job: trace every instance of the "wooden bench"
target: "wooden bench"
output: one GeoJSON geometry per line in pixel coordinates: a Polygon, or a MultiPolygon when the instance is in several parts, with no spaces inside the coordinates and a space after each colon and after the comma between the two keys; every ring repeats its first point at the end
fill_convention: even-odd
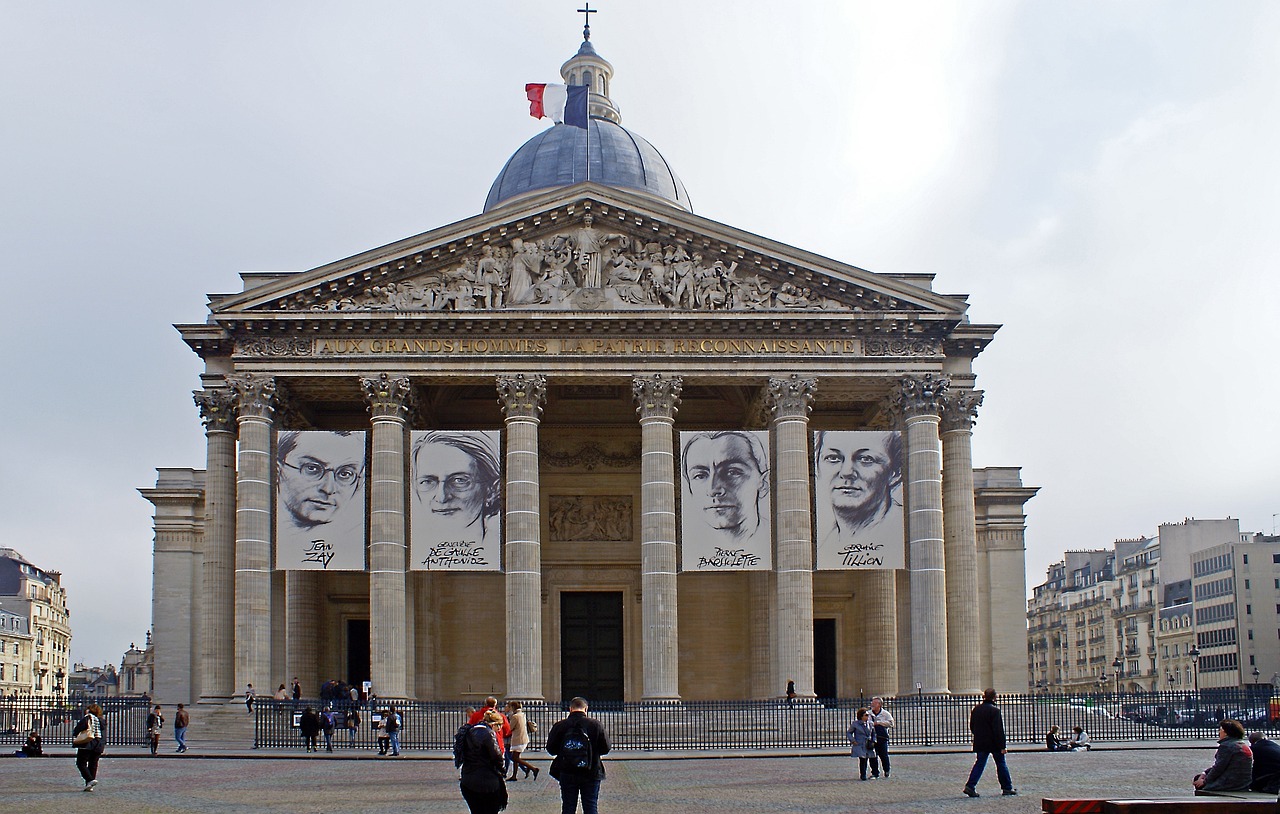
{"type": "Polygon", "coordinates": [[[1258,814],[1276,812],[1280,809],[1274,796],[1249,792],[1231,793],[1244,796],[1206,795],[1198,797],[1140,800],[1070,799],[1057,799],[1043,798],[1042,803],[1043,814],[1258,814]]]}

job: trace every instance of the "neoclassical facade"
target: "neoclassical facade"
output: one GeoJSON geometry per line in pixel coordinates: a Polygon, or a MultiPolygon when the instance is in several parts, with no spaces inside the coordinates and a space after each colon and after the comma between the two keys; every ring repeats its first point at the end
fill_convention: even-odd
{"type": "MultiPolygon", "coordinates": [[[[971,366],[998,328],[968,321],[965,297],[933,292],[931,275],[873,273],[694,215],[682,184],[650,144],[626,130],[607,92],[613,68],[586,42],[561,71],[567,82],[594,88],[588,129],[556,124],[513,154],[478,216],[301,273],[245,274],[243,292],[212,297],[206,322],[177,327],[206,365],[195,398],[208,440],[205,469],[164,469],[146,495],[155,505],[155,693],[162,702],[225,702],[251,682],[260,692],[298,676],[309,692],[325,680],[370,681],[381,697],[558,699],[580,694],[601,700],[747,699],[777,697],[791,679],[802,696],[1021,690],[1025,685],[1024,503],[1033,495],[1013,468],[973,469],[970,439],[982,397],[971,366]],[[814,432],[872,430],[901,432],[905,568],[816,569],[814,432]],[[684,433],[754,432],[769,463],[760,495],[768,502],[767,550],[751,569],[691,570],[681,556],[693,539],[681,519],[684,433]],[[361,568],[281,567],[282,479],[304,470],[280,457],[281,438],[297,432],[364,438],[356,494],[364,517],[361,568]],[[412,535],[425,504],[417,450],[438,432],[500,438],[500,533],[483,568],[465,556],[420,558],[412,535]]],[[[310,474],[336,486],[341,467],[321,460],[310,474]]]]}

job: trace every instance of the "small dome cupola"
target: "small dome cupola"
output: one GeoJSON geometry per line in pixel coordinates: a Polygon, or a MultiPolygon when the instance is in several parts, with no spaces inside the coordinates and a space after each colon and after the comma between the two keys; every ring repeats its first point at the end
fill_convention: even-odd
{"type": "MultiPolygon", "coordinates": [[[[609,90],[613,74],[613,66],[596,52],[589,39],[584,39],[577,53],[561,66],[560,72],[565,84],[573,86],[587,86],[589,90],[589,116],[601,118],[620,124],[621,120],[620,112],[609,96],[609,90]]],[[[585,28],[584,36],[589,37],[589,28],[585,28]]]]}

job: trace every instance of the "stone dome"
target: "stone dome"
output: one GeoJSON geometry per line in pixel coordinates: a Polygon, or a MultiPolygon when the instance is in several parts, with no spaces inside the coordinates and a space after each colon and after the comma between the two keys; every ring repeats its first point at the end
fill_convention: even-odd
{"type": "Polygon", "coordinates": [[[588,128],[557,124],[529,140],[509,159],[489,191],[484,208],[486,212],[507,202],[537,191],[588,181],[641,192],[674,204],[688,211],[692,210],[685,187],[658,150],[645,139],[621,126],[621,113],[608,94],[613,74],[612,65],[597,53],[591,43],[589,27],[584,27],[584,39],[575,55],[560,67],[561,77],[567,85],[589,87],[588,128]]]}
{"type": "Polygon", "coordinates": [[[564,124],[557,124],[530,139],[511,156],[491,187],[484,206],[486,212],[508,201],[538,190],[571,185],[589,180],[599,184],[636,190],[667,201],[692,212],[684,185],[657,149],[645,139],[609,119],[593,117],[589,121],[589,130],[564,124]],[[590,152],[588,169],[588,143],[590,152]]]}

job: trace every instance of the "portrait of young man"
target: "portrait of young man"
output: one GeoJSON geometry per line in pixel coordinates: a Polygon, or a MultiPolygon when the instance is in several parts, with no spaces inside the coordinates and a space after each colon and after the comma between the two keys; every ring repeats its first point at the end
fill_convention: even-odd
{"type": "Polygon", "coordinates": [[[499,431],[433,431],[412,432],[411,471],[411,568],[419,570],[499,570],[501,563],[502,505],[499,431]]]}
{"type": "Polygon", "coordinates": [[[681,432],[681,518],[682,568],[686,571],[733,570],[761,570],[771,568],[770,466],[766,431],[681,432]]]}
{"type": "Polygon", "coordinates": [[[365,432],[283,431],[278,434],[276,453],[276,568],[286,570],[363,570],[365,563],[366,520],[365,481],[366,459],[365,432]]]}
{"type": "Polygon", "coordinates": [[[859,569],[900,568],[905,566],[904,522],[901,496],[903,457],[901,433],[873,431],[820,431],[814,433],[814,477],[815,533],[817,541],[817,569],[859,569]]]}

